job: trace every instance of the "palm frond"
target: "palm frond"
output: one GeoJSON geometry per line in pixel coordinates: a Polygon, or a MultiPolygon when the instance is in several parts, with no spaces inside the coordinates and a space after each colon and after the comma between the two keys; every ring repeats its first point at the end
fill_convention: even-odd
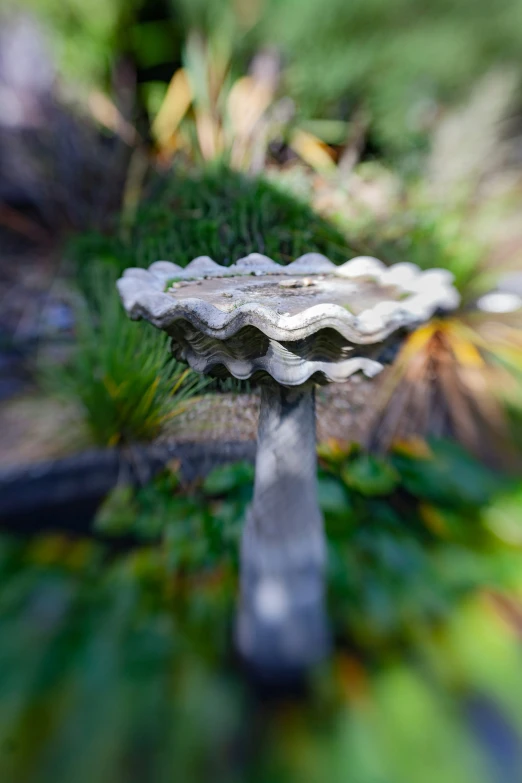
{"type": "MultiPolygon", "coordinates": [[[[489,339],[476,327],[455,316],[455,318],[435,321],[418,329],[407,338],[394,364],[385,374],[378,392],[367,435],[367,446],[378,451],[388,450],[397,441],[430,436],[454,438],[471,451],[490,462],[515,458],[503,398],[505,391],[514,381],[513,370],[500,362],[506,353],[500,342],[489,339]]],[[[522,363],[522,347],[510,345],[510,350],[518,363],[522,363]]]]}

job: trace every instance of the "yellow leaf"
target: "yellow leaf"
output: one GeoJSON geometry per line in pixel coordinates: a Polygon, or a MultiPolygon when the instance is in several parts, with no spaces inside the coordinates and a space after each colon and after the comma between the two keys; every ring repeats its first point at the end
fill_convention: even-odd
{"type": "Polygon", "coordinates": [[[450,341],[453,352],[458,363],[466,367],[478,368],[484,366],[484,361],[475,345],[468,339],[462,338],[457,334],[451,334],[450,341]]]}
{"type": "Polygon", "coordinates": [[[120,395],[122,391],[127,385],[127,381],[122,382],[119,386],[115,383],[112,377],[107,374],[103,379],[103,384],[109,395],[113,399],[117,399],[120,395]]]}
{"type": "Polygon", "coordinates": [[[407,361],[421,350],[424,349],[429,341],[433,336],[438,327],[438,322],[432,322],[415,330],[406,340],[401,351],[400,359],[407,361]]]}
{"type": "Polygon", "coordinates": [[[421,503],[419,506],[419,513],[427,528],[435,535],[445,537],[447,534],[447,526],[443,517],[435,507],[426,503],[421,503]]]}
{"type": "Polygon", "coordinates": [[[333,438],[329,438],[317,446],[317,452],[319,457],[328,461],[343,461],[353,451],[353,445],[350,441],[345,441],[333,438]]]}
{"type": "Polygon", "coordinates": [[[145,410],[148,410],[153,400],[157,390],[160,380],[159,376],[156,377],[145,394],[142,399],[142,404],[145,410]]]}
{"type": "Polygon", "coordinates": [[[176,393],[191,371],[189,367],[187,369],[183,371],[175,384],[170,392],[170,396],[172,396],[176,393]]]}
{"type": "Polygon", "coordinates": [[[170,82],[164,99],[151,127],[152,134],[159,146],[166,145],[171,137],[176,131],[181,121],[187,112],[191,104],[193,97],[192,90],[185,70],[182,67],[175,72],[170,82]]]}
{"type": "Polygon", "coordinates": [[[419,459],[429,459],[432,455],[432,453],[426,442],[421,437],[412,437],[407,439],[398,439],[392,442],[392,448],[395,453],[408,457],[413,457],[419,459]]]}
{"type": "Polygon", "coordinates": [[[329,147],[317,137],[310,133],[301,129],[296,129],[292,134],[288,145],[310,166],[315,170],[321,172],[331,172],[335,171],[335,164],[332,158],[329,147]]]}
{"type": "Polygon", "coordinates": [[[44,537],[37,538],[30,546],[29,551],[31,560],[37,564],[48,565],[60,561],[63,557],[67,548],[67,540],[62,534],[51,534],[44,537]]]}
{"type": "Polygon", "coordinates": [[[199,145],[203,158],[208,161],[215,159],[222,151],[223,145],[222,133],[217,122],[209,111],[204,109],[196,109],[195,113],[196,129],[199,145]]]}
{"type": "Polygon", "coordinates": [[[250,135],[254,128],[261,118],[273,99],[273,89],[269,83],[257,80],[250,76],[246,76],[237,80],[230,90],[227,101],[227,108],[233,135],[246,136],[250,135]]]}

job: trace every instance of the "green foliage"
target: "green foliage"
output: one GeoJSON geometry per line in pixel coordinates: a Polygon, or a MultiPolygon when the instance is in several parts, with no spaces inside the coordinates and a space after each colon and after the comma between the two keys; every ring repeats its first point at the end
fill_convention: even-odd
{"type": "Polygon", "coordinates": [[[352,229],[355,241],[389,264],[408,261],[417,265],[422,269],[437,268],[447,269],[453,273],[456,286],[462,294],[471,296],[482,293],[486,272],[481,266],[484,256],[484,248],[471,234],[465,223],[465,216],[457,206],[451,210],[430,207],[417,202],[413,194],[408,205],[403,205],[383,222],[371,220],[364,225],[352,229]]]}
{"type": "Polygon", "coordinates": [[[108,559],[103,544],[48,536],[28,543],[0,536],[0,731],[2,780],[46,783],[58,777],[78,783],[129,783],[132,779],[171,780],[173,768],[178,779],[302,783],[346,780],[347,773],[361,783],[383,780],[404,783],[459,782],[470,777],[482,783],[498,781],[497,737],[517,743],[521,733],[518,638],[487,602],[470,600],[477,588],[503,589],[520,583],[520,547],[507,546],[484,525],[500,490],[497,522],[519,495],[521,489],[488,474],[455,447],[438,442],[423,458],[401,450],[387,465],[400,472],[399,484],[382,496],[383,486],[361,485],[361,493],[343,479],[366,462],[357,450],[323,450],[319,486],[329,541],[330,610],[339,644],[334,659],[311,679],[307,697],[293,707],[287,701],[260,706],[250,696],[230,661],[231,625],[237,593],[237,551],[242,522],[252,490],[252,467],[244,463],[219,467],[202,483],[183,489],[175,472],[167,471],[142,489],[118,486],[98,514],[97,530],[111,536],[134,535],[142,544],[108,559]],[[457,542],[451,530],[436,529],[423,515],[438,484],[439,511],[451,509],[460,517],[461,538],[457,542]],[[470,472],[474,466],[483,493],[470,491],[470,472]]]}
{"type": "Polygon", "coordinates": [[[496,497],[513,491],[509,482],[485,468],[457,445],[444,441],[431,443],[430,454],[421,456],[403,451],[386,458],[375,458],[352,449],[348,452],[323,450],[320,481],[322,504],[330,545],[330,593],[337,631],[373,657],[377,651],[413,641],[415,637],[450,616],[456,601],[483,583],[496,578],[496,564],[504,559],[505,547],[491,531],[486,510],[493,507],[496,497]]]}
{"type": "MultiPolygon", "coordinates": [[[[418,633],[424,633],[450,616],[456,602],[486,582],[501,582],[513,538],[513,524],[502,527],[499,518],[515,501],[517,489],[510,481],[492,473],[452,442],[433,442],[428,456],[398,450],[389,459],[378,459],[354,449],[322,452],[318,490],[329,542],[329,574],[330,600],[337,633],[369,658],[404,644],[413,644],[418,633]],[[503,541],[501,529],[507,532],[503,541]]],[[[177,482],[166,478],[129,496],[127,489],[117,488],[107,502],[116,508],[111,519],[106,504],[98,518],[98,528],[113,535],[126,534],[154,540],[163,532],[170,557],[185,568],[208,566],[224,555],[235,564],[241,523],[252,492],[253,468],[246,462],[216,468],[189,496],[177,482]],[[121,498],[126,497],[126,512],[121,509],[121,498]]]]}
{"type": "Polygon", "coordinates": [[[118,485],[108,496],[98,512],[95,523],[95,528],[108,536],[131,535],[145,541],[158,539],[163,536],[169,553],[170,562],[183,569],[196,569],[203,566],[218,567],[228,558],[237,566],[237,550],[241,525],[246,507],[251,498],[253,477],[253,466],[245,461],[216,467],[189,495],[180,484],[176,473],[167,471],[150,484],[133,493],[128,485],[118,485]]]}
{"type": "Polygon", "coordinates": [[[74,235],[69,239],[66,249],[66,254],[72,261],[75,280],[83,295],[90,301],[96,298],[96,288],[99,288],[98,273],[106,276],[109,287],[123,270],[133,264],[132,248],[121,240],[116,234],[103,234],[91,231],[74,235]]]}
{"type": "MultiPolygon", "coordinates": [[[[194,29],[206,32],[216,52],[233,53],[233,69],[242,75],[252,55],[261,48],[276,47],[282,54],[286,65],[283,76],[284,93],[296,101],[300,115],[308,119],[351,119],[353,109],[362,105],[371,112],[371,136],[386,153],[411,152],[423,147],[439,106],[464,96],[477,78],[491,68],[508,64],[519,67],[518,55],[522,39],[522,6],[518,0],[501,0],[493,5],[483,0],[462,0],[458,3],[435,0],[421,8],[416,0],[323,0],[269,0],[254,4],[229,0],[179,0],[170,4],[152,4],[146,0],[95,0],[87,5],[80,0],[24,0],[23,6],[31,8],[49,27],[52,44],[66,78],[90,87],[109,85],[112,66],[125,54],[131,58],[142,72],[157,68],[167,82],[180,57],[184,39],[194,29]]],[[[157,80],[145,84],[147,94],[160,85],[157,80]]]]}
{"type": "Polygon", "coordinates": [[[314,0],[271,0],[261,22],[262,36],[272,44],[281,46],[289,61],[286,87],[307,116],[339,115],[339,101],[344,99],[347,104],[360,102],[369,106],[373,119],[372,127],[374,136],[387,150],[404,152],[422,144],[437,105],[462,96],[478,76],[497,64],[511,62],[517,66],[521,37],[522,5],[516,0],[502,0],[493,7],[485,0],[470,0],[449,4],[444,0],[435,0],[421,7],[416,0],[363,0],[318,2],[314,0]]]}
{"type": "Polygon", "coordinates": [[[64,367],[50,368],[45,372],[52,387],[59,393],[80,403],[93,441],[101,445],[113,445],[151,439],[157,435],[164,423],[183,411],[191,398],[205,387],[205,381],[170,356],[167,336],[146,323],[133,323],[124,312],[117,295],[114,276],[98,266],[92,266],[88,278],[89,299],[78,299],[75,342],[70,359],[64,367]]]}
{"type": "Polygon", "coordinates": [[[283,72],[283,92],[295,100],[301,117],[317,120],[352,120],[354,110],[362,106],[369,112],[371,140],[386,154],[409,153],[413,159],[426,147],[427,137],[440,107],[464,97],[479,77],[492,68],[508,64],[520,69],[518,54],[522,40],[522,6],[518,0],[502,0],[493,7],[485,0],[470,0],[449,4],[444,0],[435,0],[421,7],[416,0],[267,0],[256,5],[228,0],[217,2],[196,2],[182,0],[187,27],[200,29],[223,45],[233,46],[238,61],[244,60],[257,48],[274,47],[282,53],[285,65],[283,72]]]}
{"type": "Polygon", "coordinates": [[[218,757],[237,728],[241,691],[225,670],[215,676],[212,665],[222,656],[229,638],[222,624],[223,612],[231,609],[230,578],[225,568],[192,581],[180,571],[166,572],[162,552],[144,548],[103,566],[102,550],[92,545],[47,538],[25,547],[3,540],[2,583],[7,589],[1,593],[2,656],[0,726],[1,745],[0,773],[3,780],[47,782],[59,777],[79,783],[139,780],[170,780],[173,768],[181,771],[183,780],[207,779],[211,768],[213,779],[226,781],[227,755],[219,762],[218,757]]]}
{"type": "Polygon", "coordinates": [[[424,498],[439,505],[456,509],[477,508],[487,505],[491,498],[502,486],[502,480],[467,454],[460,446],[450,441],[436,441],[431,444],[431,455],[429,459],[419,459],[410,455],[394,454],[393,463],[400,474],[402,483],[405,489],[415,496],[424,498]]]}
{"type": "MultiPolygon", "coordinates": [[[[486,473],[464,453],[439,442],[423,457],[403,450],[392,457],[387,469],[399,471],[398,485],[372,495],[366,482],[361,493],[342,478],[366,462],[358,450],[323,449],[319,489],[328,532],[330,607],[338,642],[334,659],[311,679],[307,698],[292,706],[288,701],[260,705],[248,693],[230,660],[231,626],[237,592],[237,551],[242,522],[252,489],[252,467],[244,463],[220,467],[188,491],[171,470],[137,491],[119,485],[99,512],[98,533],[136,536],[141,545],[108,558],[103,544],[49,536],[26,543],[0,536],[0,745],[1,780],[47,783],[58,778],[83,783],[128,783],[135,779],[168,780],[205,780],[310,783],[346,781],[347,773],[360,783],[434,783],[442,776],[449,783],[470,779],[490,783],[499,779],[498,738],[517,744],[522,733],[519,682],[519,647],[514,614],[512,628],[495,612],[493,602],[472,600],[477,588],[504,589],[520,584],[520,546],[508,545],[483,522],[498,520],[520,495],[520,487],[486,473]],[[453,510],[460,518],[461,533],[436,527],[425,512],[439,485],[436,511],[453,510]],[[472,469],[484,491],[470,491],[472,469]]],[[[511,759],[518,775],[519,760],[511,759]]]]}
{"type": "Polygon", "coordinates": [[[399,482],[399,476],[392,466],[382,459],[370,455],[364,454],[349,462],[343,470],[342,477],[347,486],[363,495],[370,496],[389,495],[399,482]]]}
{"type": "Polygon", "coordinates": [[[206,478],[203,484],[203,490],[206,495],[223,495],[238,488],[241,488],[253,482],[254,474],[253,466],[247,462],[238,462],[240,463],[228,464],[214,469],[206,478]]]}
{"type": "Polygon", "coordinates": [[[93,0],[87,4],[80,0],[23,0],[22,6],[36,13],[40,21],[44,23],[58,64],[67,79],[89,88],[106,84],[114,62],[121,50],[121,31],[132,16],[132,11],[137,4],[132,0],[93,0]]]}

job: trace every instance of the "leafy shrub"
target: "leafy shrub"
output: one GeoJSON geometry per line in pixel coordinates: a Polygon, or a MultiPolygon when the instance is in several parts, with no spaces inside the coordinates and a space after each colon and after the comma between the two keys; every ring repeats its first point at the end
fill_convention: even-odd
{"type": "Polygon", "coordinates": [[[242,70],[254,52],[268,46],[280,50],[285,60],[284,89],[297,103],[301,114],[308,118],[349,117],[361,102],[371,110],[373,138],[385,152],[406,152],[425,144],[425,137],[438,107],[462,96],[485,71],[506,63],[519,67],[521,13],[519,0],[502,0],[493,6],[485,0],[462,0],[458,3],[433,0],[426,8],[414,0],[323,0],[267,0],[255,3],[226,0],[179,0],[174,4],[156,4],[143,0],[106,0],[85,5],[77,0],[24,0],[23,5],[36,11],[48,23],[64,76],[91,87],[108,85],[112,67],[124,51],[144,74],[168,81],[180,57],[184,37],[195,28],[213,37],[213,46],[221,53],[232,47],[235,66],[242,70]]]}
{"type": "Polygon", "coordinates": [[[371,252],[389,264],[407,261],[418,265],[421,269],[438,268],[448,269],[455,276],[455,284],[466,299],[483,292],[489,281],[484,264],[485,253],[483,245],[471,234],[461,210],[456,207],[451,210],[426,206],[420,203],[415,203],[415,198],[410,196],[409,203],[396,211],[384,221],[371,220],[364,226],[354,232],[357,240],[371,252]]]}

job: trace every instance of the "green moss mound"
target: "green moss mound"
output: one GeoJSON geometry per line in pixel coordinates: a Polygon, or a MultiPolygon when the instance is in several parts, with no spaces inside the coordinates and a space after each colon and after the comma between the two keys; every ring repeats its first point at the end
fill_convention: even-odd
{"type": "Polygon", "coordinates": [[[183,266],[199,255],[209,255],[217,262],[227,266],[249,253],[256,252],[265,254],[282,264],[286,264],[305,252],[321,252],[337,263],[342,263],[354,255],[342,233],[330,223],[319,216],[307,205],[262,178],[251,178],[224,168],[213,168],[200,173],[173,172],[169,177],[154,184],[151,194],[138,209],[131,227],[112,236],[92,234],[80,236],[73,242],[73,255],[80,280],[84,282],[89,265],[97,261],[110,265],[118,272],[128,266],[147,266],[157,260],[169,260],[183,266]]]}

